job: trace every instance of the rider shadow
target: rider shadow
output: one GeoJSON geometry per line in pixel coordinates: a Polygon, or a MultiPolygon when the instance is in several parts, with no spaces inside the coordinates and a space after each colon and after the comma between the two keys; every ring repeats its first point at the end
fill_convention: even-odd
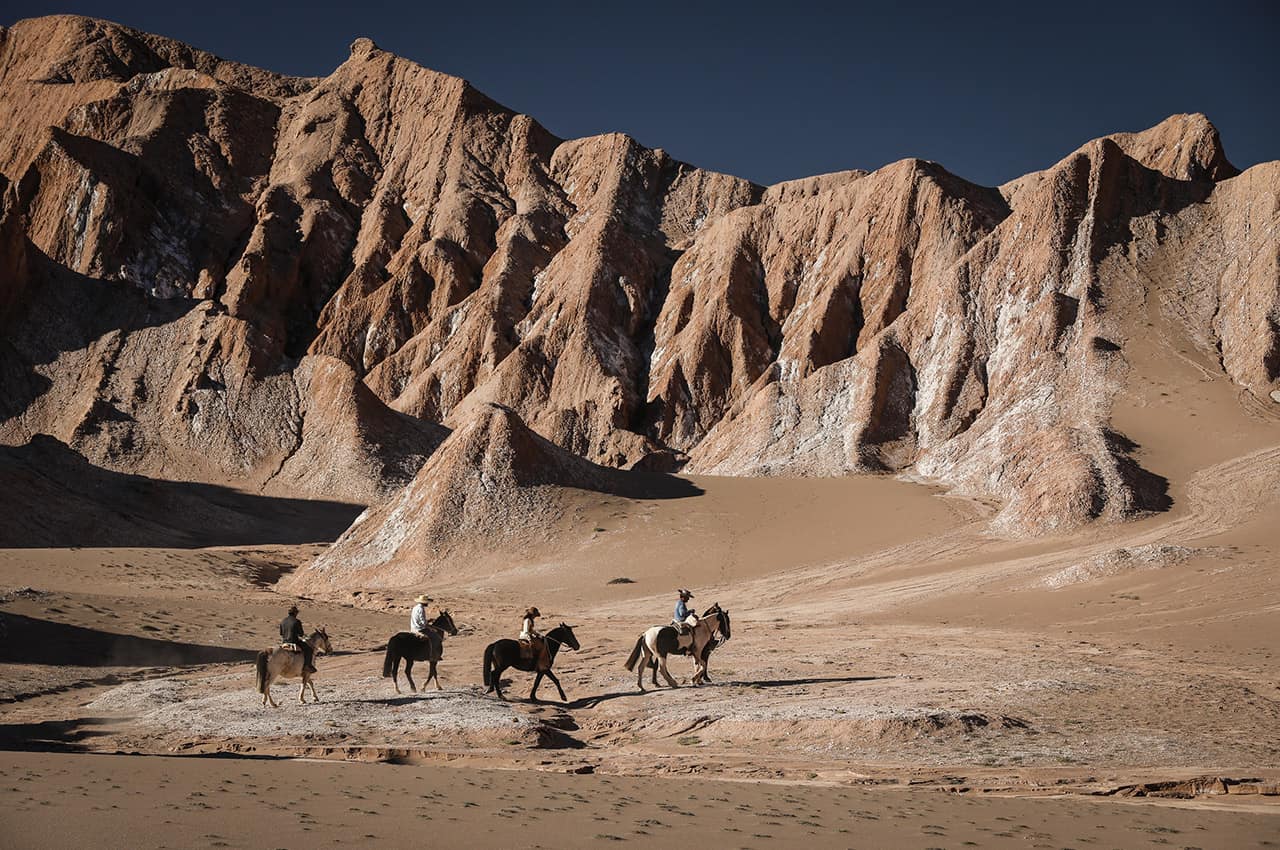
{"type": "Polygon", "coordinates": [[[633,690],[613,692],[582,698],[562,704],[565,709],[587,709],[596,707],[603,702],[626,697],[642,697],[658,692],[658,689],[647,689],[643,692],[633,689],[633,690]]]}
{"type": "Polygon", "coordinates": [[[736,681],[723,682],[724,685],[751,688],[770,688],[806,685],[855,683],[896,678],[896,676],[886,675],[871,676],[817,677],[766,680],[736,681]]]}

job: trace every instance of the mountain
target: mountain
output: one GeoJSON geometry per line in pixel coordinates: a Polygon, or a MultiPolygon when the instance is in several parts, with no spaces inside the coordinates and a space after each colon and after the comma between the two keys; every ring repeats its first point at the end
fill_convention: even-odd
{"type": "MultiPolygon", "coordinates": [[[[913,160],[764,187],[686,164],[619,134],[564,141],[467,84],[356,40],[345,63],[323,79],[286,78],[108,22],[58,15],[0,29],[0,443],[18,447],[49,434],[101,469],[378,505],[346,538],[373,541],[406,499],[435,484],[461,494],[488,454],[475,448],[476,429],[539,448],[536,462],[577,472],[545,475],[551,486],[574,486],[581,470],[628,466],[727,475],[904,473],[998,505],[997,530],[1031,535],[1166,508],[1170,498],[1162,469],[1143,469],[1140,448],[1113,423],[1113,401],[1132,375],[1128,346],[1165,320],[1180,345],[1207,352],[1240,393],[1242,415],[1274,417],[1280,388],[1280,162],[1236,173],[1212,124],[1201,115],[1176,115],[1150,130],[1095,139],[1045,170],[997,187],[975,186],[934,163],[913,160]]],[[[442,552],[445,529],[421,501],[422,551],[442,552]]],[[[499,480],[507,495],[543,486],[510,471],[499,480]]]]}

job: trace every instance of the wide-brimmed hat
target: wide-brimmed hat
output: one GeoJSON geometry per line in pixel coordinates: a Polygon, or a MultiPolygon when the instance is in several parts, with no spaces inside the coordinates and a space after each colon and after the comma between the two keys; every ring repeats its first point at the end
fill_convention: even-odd
{"type": "Polygon", "coordinates": [[[682,597],[692,599],[694,595],[691,591],[687,589],[682,588],[678,590],[678,594],[682,597]]]}
{"type": "Polygon", "coordinates": [[[414,603],[427,604],[432,603],[433,599],[429,597],[424,594],[420,594],[413,599],[414,603]]]}
{"type": "Polygon", "coordinates": [[[536,606],[531,606],[526,610],[525,615],[527,617],[531,616],[534,617],[540,617],[541,613],[536,606]]]}

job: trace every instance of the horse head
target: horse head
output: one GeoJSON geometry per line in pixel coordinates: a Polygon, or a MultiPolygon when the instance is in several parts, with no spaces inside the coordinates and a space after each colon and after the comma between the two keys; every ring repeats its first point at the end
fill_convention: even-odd
{"type": "Polygon", "coordinates": [[[702,617],[704,620],[712,618],[716,618],[717,630],[722,636],[723,640],[728,640],[730,636],[730,624],[728,611],[722,608],[717,602],[705,611],[702,617]]]}
{"type": "Polygon", "coordinates": [[[331,654],[333,651],[331,643],[325,627],[321,626],[312,634],[310,642],[316,651],[331,654]]]}
{"type": "Polygon", "coordinates": [[[452,618],[449,610],[442,610],[438,616],[433,622],[432,625],[448,633],[449,635],[456,636],[459,631],[452,618]]]}
{"type": "Polygon", "coordinates": [[[547,633],[547,637],[560,643],[568,647],[573,650],[580,650],[580,645],[573,631],[573,627],[562,622],[559,626],[547,633]]]}

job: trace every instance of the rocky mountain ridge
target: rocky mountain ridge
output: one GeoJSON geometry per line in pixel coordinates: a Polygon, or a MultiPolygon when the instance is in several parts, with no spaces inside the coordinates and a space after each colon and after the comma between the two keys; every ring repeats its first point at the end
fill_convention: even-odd
{"type": "MultiPolygon", "coordinates": [[[[298,80],[228,62],[178,43],[93,19],[62,16],[20,22],[0,31],[0,442],[16,446],[48,433],[104,468],[168,479],[234,482],[269,491],[381,503],[429,468],[450,481],[466,470],[437,470],[433,451],[502,411],[523,425],[482,431],[502,441],[524,428],[592,464],[736,475],[906,472],[1002,505],[996,525],[1009,534],[1032,534],[1166,507],[1165,482],[1110,425],[1110,403],[1128,375],[1124,350],[1145,304],[1174,318],[1190,343],[1213,353],[1244,394],[1267,406],[1280,381],[1280,162],[1236,172],[1204,115],[1175,116],[1147,131],[1095,139],[1049,168],[994,189],[970,184],[934,163],[912,160],[766,187],[693,167],[619,134],[564,141],[461,81],[356,40],[346,62],[325,78],[298,80]]],[[[464,466],[485,452],[449,451],[464,466]]]]}

